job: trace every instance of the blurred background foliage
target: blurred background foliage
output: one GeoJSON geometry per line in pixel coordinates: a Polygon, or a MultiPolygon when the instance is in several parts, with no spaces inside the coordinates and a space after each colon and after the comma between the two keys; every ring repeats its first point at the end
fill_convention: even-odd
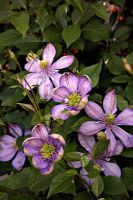
{"type": "MultiPolygon", "coordinates": [[[[78,0],[0,0],[0,67],[1,71],[0,76],[0,98],[1,102],[0,113],[0,135],[6,134],[6,125],[13,123],[17,123],[24,129],[31,128],[36,124],[42,122],[51,125],[54,132],[62,134],[67,141],[66,152],[71,152],[77,150],[77,143],[75,143],[75,138],[79,127],[83,122],[88,120],[83,111],[77,117],[72,117],[65,122],[60,121],[56,124],[51,120],[50,110],[54,103],[40,100],[35,88],[35,97],[44,116],[40,119],[38,115],[29,105],[31,103],[22,89],[19,83],[25,74],[24,65],[26,62],[26,55],[31,51],[41,56],[42,51],[47,42],[51,42],[55,46],[57,51],[56,58],[63,55],[72,54],[75,56],[75,61],[68,70],[78,73],[79,75],[86,74],[92,79],[93,89],[88,99],[101,103],[106,91],[112,88],[116,89],[118,100],[117,104],[120,111],[127,107],[132,105],[133,101],[133,20],[133,4],[132,0],[114,0],[110,1],[78,0]],[[116,5],[118,9],[110,10],[107,4],[116,5]],[[20,72],[20,65],[22,70],[20,72]]],[[[45,177],[41,176],[37,171],[29,167],[16,174],[9,176],[4,182],[0,183],[0,200],[17,200],[46,199],[48,188],[54,176],[60,172],[64,173],[67,169],[63,170],[57,167],[52,175],[45,177]]],[[[119,180],[113,180],[105,177],[104,182],[111,185],[115,184],[114,188],[106,186],[103,193],[106,200],[115,200],[132,198],[133,184],[130,180],[133,180],[133,152],[131,149],[123,152],[118,161],[123,168],[123,180],[124,184],[119,180]],[[127,189],[129,192],[129,197],[127,194],[127,189]]],[[[70,199],[77,200],[96,199],[92,193],[83,191],[79,181],[76,179],[77,187],[73,184],[75,172],[71,171],[68,175],[67,179],[63,178],[67,176],[62,174],[62,182],[48,194],[52,200],[56,199],[70,199]],[[66,187],[61,187],[65,180],[66,187]],[[63,192],[57,195],[52,194],[63,192]]],[[[1,175],[13,172],[9,163],[0,163],[1,175]]],[[[92,189],[94,194],[100,195],[99,188],[99,179],[97,179],[96,187],[92,189]]],[[[133,129],[131,128],[127,130],[132,133],[133,129]]],[[[58,179],[54,181],[58,183],[58,179]]]]}

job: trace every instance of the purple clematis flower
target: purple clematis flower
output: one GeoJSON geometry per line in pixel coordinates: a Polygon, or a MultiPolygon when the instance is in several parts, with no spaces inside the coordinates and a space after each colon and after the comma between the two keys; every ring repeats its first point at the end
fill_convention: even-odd
{"type": "Polygon", "coordinates": [[[27,60],[28,60],[28,62],[25,66],[25,69],[30,72],[29,74],[25,76],[24,80],[22,82],[23,87],[29,90],[33,89],[35,85],[38,85],[39,87],[39,93],[40,97],[47,100],[47,101],[51,99],[52,95],[53,84],[55,85],[53,86],[58,86],[61,75],[62,74],[58,73],[59,69],[61,69],[66,68],[72,64],[74,60],[74,56],[72,55],[64,56],[60,58],[60,59],[53,63],[52,63],[56,53],[56,51],[54,47],[50,42],[49,44],[47,44],[43,51],[42,58],[42,60],[41,60],[34,54],[29,56],[27,60]]]}
{"type": "Polygon", "coordinates": [[[24,151],[26,155],[31,156],[32,156],[32,162],[35,167],[39,169],[42,174],[45,175],[49,174],[53,171],[54,165],[55,162],[59,160],[60,160],[63,155],[64,151],[63,148],[65,144],[65,142],[62,136],[57,134],[53,134],[49,135],[50,129],[50,128],[42,124],[39,124],[35,126],[32,131],[32,137],[27,139],[23,142],[24,151]]]}
{"type": "MultiPolygon", "coordinates": [[[[19,171],[20,170],[21,170],[25,162],[26,157],[22,150],[19,149],[17,145],[17,141],[22,135],[22,129],[18,126],[19,125],[13,124],[9,126],[9,133],[13,136],[8,135],[5,135],[0,138],[0,161],[9,161],[13,159],[12,164],[13,168],[14,168],[19,171]]],[[[29,133],[30,135],[30,130],[26,130],[24,134],[26,137],[29,133]]]]}
{"type": "Polygon", "coordinates": [[[114,154],[117,142],[116,141],[116,137],[119,138],[124,145],[125,147],[130,148],[128,147],[133,147],[133,135],[130,134],[126,132],[126,131],[119,127],[119,125],[132,126],[133,124],[133,110],[132,108],[128,108],[124,109],[116,118],[116,114],[115,114],[117,110],[116,104],[117,102],[116,95],[114,90],[108,92],[104,98],[103,103],[103,107],[105,111],[105,114],[98,104],[95,103],[90,101],[89,102],[85,109],[86,112],[88,116],[95,120],[96,121],[88,121],[82,124],[79,131],[83,135],[89,136],[97,134],[100,130],[105,129],[105,132],[108,140],[109,138],[110,142],[110,146],[109,144],[110,152],[110,156],[111,154],[113,155],[114,154]]]}
{"type": "Polygon", "coordinates": [[[91,80],[86,76],[82,76],[78,77],[74,74],[70,73],[65,73],[65,74],[61,76],[59,83],[60,86],[54,89],[52,99],[56,102],[62,102],[62,104],[54,106],[51,111],[52,115],[55,120],[60,119],[65,120],[71,115],[75,115],[79,113],[81,109],[82,109],[87,105],[88,101],[88,93],[91,89],[92,88],[91,84],[91,80]]]}
{"type": "MultiPolygon", "coordinates": [[[[116,163],[108,162],[110,161],[109,154],[108,155],[109,150],[105,151],[101,157],[97,160],[94,159],[92,154],[92,150],[95,144],[95,138],[92,136],[86,136],[79,133],[78,135],[78,139],[82,147],[83,146],[85,148],[88,153],[88,155],[89,159],[93,161],[94,167],[96,169],[102,171],[105,175],[106,176],[116,176],[120,177],[121,175],[121,171],[119,167],[116,163]]],[[[80,161],[76,161],[71,163],[71,166],[75,168],[81,168],[80,173],[80,177],[83,181],[86,187],[87,186],[92,185],[93,181],[93,179],[89,178],[89,173],[83,168],[82,167],[80,161]]],[[[114,155],[118,155],[122,152],[123,148],[123,145],[118,139],[116,147],[114,154],[114,155]]],[[[79,153],[81,157],[83,154],[83,153],[79,153]]]]}

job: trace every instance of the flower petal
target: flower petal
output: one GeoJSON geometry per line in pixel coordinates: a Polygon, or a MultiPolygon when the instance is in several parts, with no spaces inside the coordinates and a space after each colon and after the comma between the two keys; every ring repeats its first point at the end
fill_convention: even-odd
{"type": "Polygon", "coordinates": [[[56,102],[64,102],[64,100],[68,95],[69,97],[70,93],[67,89],[66,87],[62,86],[54,89],[52,99],[56,102]]]}
{"type": "Polygon", "coordinates": [[[12,147],[14,146],[16,142],[16,138],[12,138],[14,137],[7,135],[5,135],[1,137],[1,139],[5,146],[12,147]]]}
{"type": "Polygon", "coordinates": [[[86,114],[93,119],[98,120],[99,120],[103,121],[104,119],[104,115],[103,111],[99,105],[91,101],[89,101],[89,102],[85,109],[86,114]]]}
{"type": "Polygon", "coordinates": [[[53,72],[55,73],[51,73],[49,76],[53,83],[55,87],[59,87],[59,82],[62,75],[63,74],[61,74],[57,72],[53,72]]]}
{"type": "Polygon", "coordinates": [[[121,175],[121,171],[118,165],[114,163],[103,161],[101,161],[101,164],[104,170],[105,171],[103,171],[106,176],[115,176],[120,177],[121,175]]]}
{"type": "Polygon", "coordinates": [[[103,106],[106,114],[114,114],[117,110],[117,101],[116,97],[115,90],[111,90],[113,91],[108,92],[104,98],[103,102],[103,106]]]}
{"type": "Polygon", "coordinates": [[[75,74],[69,73],[65,73],[65,74],[61,76],[60,81],[60,86],[64,86],[65,87],[72,93],[76,93],[77,92],[78,82],[78,78],[75,74]]]}
{"type": "Polygon", "coordinates": [[[88,102],[88,96],[84,96],[81,100],[77,107],[77,110],[81,110],[81,109],[85,108],[88,102]]]}
{"type": "Polygon", "coordinates": [[[41,155],[37,154],[38,155],[33,155],[32,162],[35,167],[41,169],[47,168],[49,166],[49,162],[42,157],[41,155]]]}
{"type": "Polygon", "coordinates": [[[3,145],[4,144],[0,142],[0,161],[8,161],[12,159],[15,155],[17,151],[17,149],[12,147],[12,148],[9,147],[8,149],[7,146],[3,145]]]}
{"type": "Polygon", "coordinates": [[[83,183],[88,190],[89,187],[90,186],[93,184],[93,179],[90,178],[86,175],[80,175],[78,176],[82,179],[80,180],[84,182],[83,183]]]}
{"type": "Polygon", "coordinates": [[[43,143],[42,140],[36,137],[30,137],[32,138],[28,138],[23,142],[24,152],[26,155],[31,156],[39,153],[39,151],[43,143]]]}
{"type": "Polygon", "coordinates": [[[44,49],[43,52],[42,56],[43,60],[44,60],[48,61],[49,65],[53,62],[54,56],[55,58],[56,52],[55,47],[50,43],[48,43],[44,49]]]}
{"type": "Polygon", "coordinates": [[[115,138],[111,130],[109,129],[111,128],[107,128],[105,132],[107,137],[107,139],[111,140],[110,141],[107,151],[108,153],[108,157],[109,157],[115,154],[116,148],[117,143],[115,138]]]}
{"type": "Polygon", "coordinates": [[[40,68],[40,60],[39,59],[35,59],[31,61],[27,63],[26,63],[24,67],[25,69],[26,70],[30,72],[39,72],[43,69],[40,68]]]}
{"type": "Polygon", "coordinates": [[[23,136],[22,135],[22,129],[16,124],[11,124],[9,127],[9,132],[16,138],[23,136]]]}
{"type": "Polygon", "coordinates": [[[73,62],[74,60],[74,56],[72,55],[67,55],[69,56],[64,56],[62,57],[58,60],[52,64],[52,68],[55,69],[61,69],[69,67],[73,62]]]}
{"type": "Polygon", "coordinates": [[[41,169],[40,170],[41,174],[46,175],[50,174],[53,170],[54,168],[54,164],[51,162],[49,162],[49,166],[45,168],[41,169]]]}
{"type": "Polygon", "coordinates": [[[24,133],[25,136],[27,136],[31,134],[31,130],[30,129],[26,129],[24,133]]]}
{"type": "Polygon", "coordinates": [[[101,130],[105,128],[105,125],[99,122],[92,121],[88,121],[84,123],[80,126],[79,132],[84,135],[89,136],[93,135],[97,133],[101,130]]]}
{"type": "Polygon", "coordinates": [[[64,149],[62,148],[60,148],[60,149],[57,156],[55,160],[53,160],[54,162],[59,161],[62,157],[64,153],[64,149]]]}
{"type": "Polygon", "coordinates": [[[95,138],[92,136],[81,135],[79,132],[78,136],[78,140],[82,147],[83,146],[88,152],[92,152],[91,151],[95,143],[95,138]]]}
{"type": "Polygon", "coordinates": [[[40,83],[39,88],[39,94],[42,99],[46,99],[48,101],[51,99],[52,95],[53,86],[52,83],[48,77],[45,77],[45,79],[42,79],[44,80],[40,83]]]}
{"type": "Polygon", "coordinates": [[[122,142],[119,140],[117,140],[117,143],[115,153],[114,155],[120,155],[123,150],[124,147],[122,142]]]}
{"type": "Polygon", "coordinates": [[[42,80],[42,73],[29,73],[29,74],[25,76],[22,82],[22,86],[28,90],[30,90],[34,88],[35,86],[40,84],[42,80]]]}
{"type": "Polygon", "coordinates": [[[115,121],[117,124],[118,125],[133,126],[133,109],[131,108],[127,108],[123,110],[117,117],[115,121]]]}
{"type": "Polygon", "coordinates": [[[65,141],[63,137],[61,135],[57,134],[51,134],[50,137],[57,139],[62,143],[62,147],[63,146],[65,145],[65,141]]]}
{"type": "Polygon", "coordinates": [[[66,105],[60,104],[62,105],[57,105],[52,108],[51,113],[54,120],[60,119],[65,120],[70,116],[69,113],[68,109],[66,105]]]}
{"type": "Polygon", "coordinates": [[[128,133],[119,127],[117,126],[112,126],[112,131],[114,132],[115,136],[119,138],[122,142],[124,145],[124,146],[128,148],[133,147],[133,135],[128,133]]]}
{"type": "Polygon", "coordinates": [[[80,96],[86,96],[84,95],[88,94],[88,91],[89,93],[92,88],[92,83],[89,77],[87,76],[81,76],[79,77],[78,86],[78,93],[82,95],[80,96]]]}
{"type": "Polygon", "coordinates": [[[14,168],[19,171],[20,170],[21,170],[25,162],[26,158],[25,154],[21,151],[19,151],[14,159],[13,158],[12,164],[13,168],[14,168]]]}
{"type": "Polygon", "coordinates": [[[48,127],[43,124],[39,124],[35,126],[32,130],[32,136],[35,137],[39,138],[43,140],[47,140],[45,139],[47,138],[49,134],[48,135],[49,129],[47,128],[48,127]]]}

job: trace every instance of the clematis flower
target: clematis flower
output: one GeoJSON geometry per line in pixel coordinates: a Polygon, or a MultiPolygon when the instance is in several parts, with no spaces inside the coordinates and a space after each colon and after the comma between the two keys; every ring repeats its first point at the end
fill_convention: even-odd
{"type": "Polygon", "coordinates": [[[32,156],[32,162],[35,167],[38,168],[43,175],[49,174],[53,171],[54,165],[55,162],[59,160],[60,160],[63,155],[64,151],[63,148],[65,144],[63,137],[57,134],[53,134],[49,135],[50,131],[50,128],[42,124],[39,124],[35,126],[32,131],[32,137],[27,139],[23,142],[24,151],[26,155],[31,156],[32,156]]]}
{"type": "Polygon", "coordinates": [[[59,83],[60,86],[54,89],[52,99],[56,102],[61,102],[62,104],[54,106],[51,111],[52,115],[55,120],[58,119],[66,120],[70,115],[75,115],[79,113],[81,109],[82,109],[87,105],[88,101],[88,93],[91,89],[92,88],[91,84],[91,80],[86,76],[82,76],[78,77],[74,74],[70,73],[65,73],[65,74],[61,76],[59,83]]]}
{"type": "MultiPolygon", "coordinates": [[[[79,133],[78,135],[78,139],[82,147],[83,146],[85,148],[88,153],[88,156],[89,160],[92,160],[94,165],[93,168],[104,173],[106,177],[107,176],[115,176],[120,177],[121,175],[121,171],[119,167],[116,163],[109,162],[110,160],[109,153],[108,155],[109,150],[105,151],[101,156],[100,158],[96,160],[94,159],[92,154],[92,150],[95,144],[95,138],[92,136],[86,136],[79,133]]],[[[93,183],[93,179],[89,178],[89,172],[86,171],[81,165],[80,161],[75,161],[77,162],[71,162],[71,164],[70,165],[75,168],[80,168],[80,177],[81,179],[84,183],[86,187],[87,187],[93,183]]],[[[123,146],[122,144],[118,139],[116,147],[114,154],[114,155],[118,155],[122,152],[123,148],[123,146]]],[[[84,154],[79,152],[80,156],[82,157],[83,155],[84,154]]]]}
{"type": "Polygon", "coordinates": [[[124,126],[132,126],[133,124],[133,110],[132,108],[128,108],[124,109],[116,118],[117,105],[116,107],[117,101],[116,95],[114,90],[113,90],[109,92],[108,92],[104,98],[103,102],[103,106],[105,113],[103,111],[99,105],[93,102],[89,101],[88,105],[86,106],[85,110],[88,116],[95,120],[96,121],[88,121],[82,124],[79,131],[82,135],[91,136],[96,134],[103,129],[105,129],[105,133],[110,142],[109,149],[110,147],[110,155],[114,154],[117,142],[116,143],[116,138],[117,138],[122,142],[125,147],[130,148],[128,147],[133,147],[133,135],[130,134],[118,126],[126,125],[124,126]]]}
{"type": "MultiPolygon", "coordinates": [[[[19,171],[20,170],[21,170],[25,162],[26,157],[22,150],[17,146],[17,142],[22,135],[22,130],[18,125],[14,124],[13,124],[9,126],[9,133],[13,136],[7,135],[5,135],[0,138],[0,161],[8,161],[12,160],[12,164],[13,168],[14,168],[19,171]]],[[[27,129],[24,133],[25,137],[26,136],[30,134],[30,130],[27,129]]]]}
{"type": "Polygon", "coordinates": [[[51,43],[47,44],[43,51],[42,56],[42,60],[40,60],[37,56],[37,55],[30,53],[27,60],[29,62],[25,65],[25,69],[30,72],[29,74],[25,76],[24,80],[22,82],[23,87],[27,89],[28,90],[30,90],[34,88],[34,86],[38,85],[39,87],[39,93],[40,97],[47,100],[47,101],[51,99],[53,86],[58,86],[61,74],[57,72],[61,69],[66,68],[72,64],[74,60],[74,56],[72,55],[64,56],[60,58],[60,59],[53,63],[53,60],[55,56],[56,52],[55,48],[51,43]]]}

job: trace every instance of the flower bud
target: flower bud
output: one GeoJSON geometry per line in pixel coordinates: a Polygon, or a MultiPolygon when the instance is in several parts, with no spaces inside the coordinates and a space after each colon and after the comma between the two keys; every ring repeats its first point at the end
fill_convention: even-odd
{"type": "Polygon", "coordinates": [[[35,54],[32,52],[28,53],[28,54],[26,58],[26,61],[29,62],[34,60],[38,58],[37,54],[35,54]]]}
{"type": "Polygon", "coordinates": [[[105,132],[101,131],[99,132],[98,132],[97,136],[98,140],[106,140],[106,136],[105,132]]]}

